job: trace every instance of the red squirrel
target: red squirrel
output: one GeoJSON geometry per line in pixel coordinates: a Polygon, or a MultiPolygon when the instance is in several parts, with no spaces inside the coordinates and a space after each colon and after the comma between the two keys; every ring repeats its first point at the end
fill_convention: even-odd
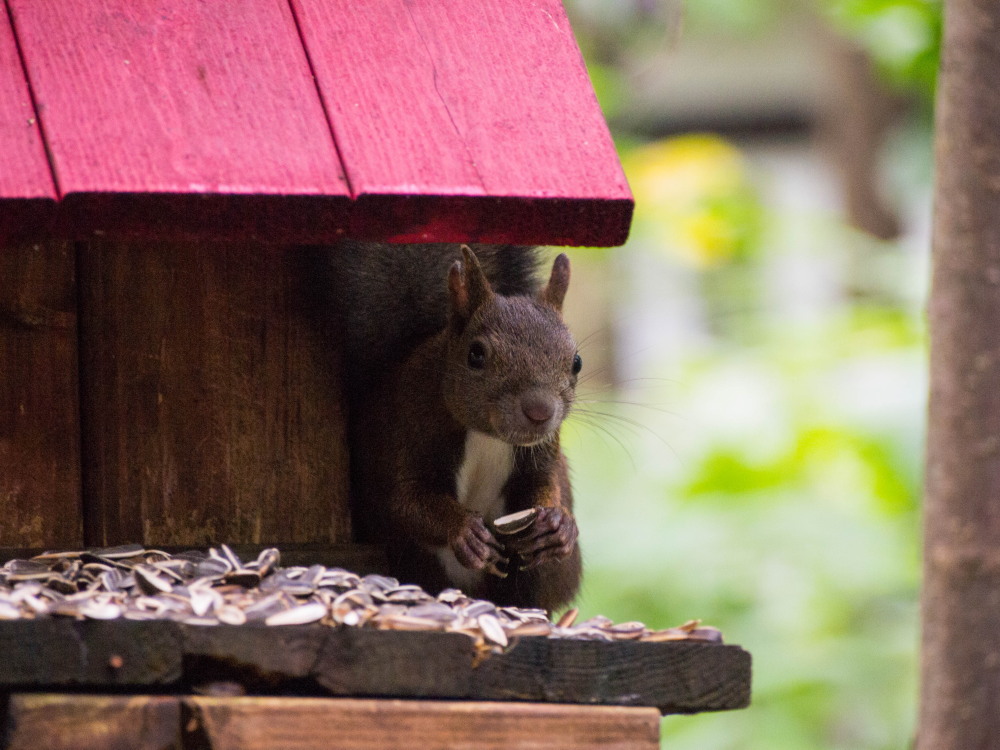
{"type": "Polygon", "coordinates": [[[342,266],[340,289],[334,289],[346,311],[351,422],[353,520],[360,538],[385,546],[394,576],[434,592],[450,586],[503,605],[557,609],[570,603],[580,587],[581,561],[566,459],[560,448],[559,430],[573,403],[581,359],[560,312],[571,274],[566,255],[556,257],[546,284],[539,290],[533,276],[537,256],[531,247],[476,247],[480,258],[467,246],[444,245],[402,246],[359,244],[334,257],[334,264],[342,266]],[[538,509],[530,527],[515,536],[500,536],[491,525],[496,518],[530,508],[538,509]]]}

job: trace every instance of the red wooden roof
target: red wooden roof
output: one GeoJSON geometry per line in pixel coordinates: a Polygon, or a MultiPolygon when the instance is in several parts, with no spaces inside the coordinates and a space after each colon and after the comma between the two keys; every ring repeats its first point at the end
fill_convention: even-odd
{"type": "Polygon", "coordinates": [[[559,0],[378,0],[247,0],[207,3],[200,0],[6,0],[10,18],[0,14],[0,237],[47,210],[60,231],[81,237],[96,231],[117,236],[215,237],[327,242],[345,235],[401,241],[477,241],[591,245],[620,245],[628,234],[632,199],[559,0]]]}
{"type": "Polygon", "coordinates": [[[17,47],[8,25],[6,16],[0,13],[0,241],[8,233],[27,225],[38,225],[51,211],[56,195],[29,90],[22,73],[17,47]]]}

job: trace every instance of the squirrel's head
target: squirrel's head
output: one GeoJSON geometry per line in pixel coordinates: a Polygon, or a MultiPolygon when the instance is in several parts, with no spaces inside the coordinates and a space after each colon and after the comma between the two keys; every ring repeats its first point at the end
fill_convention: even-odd
{"type": "Polygon", "coordinates": [[[474,253],[463,245],[463,259],[452,264],[448,278],[450,317],[447,332],[447,359],[443,381],[445,402],[455,419],[468,429],[475,429],[514,445],[537,445],[556,434],[573,401],[578,374],[582,365],[576,344],[562,319],[561,310],[569,282],[570,263],[563,253],[555,259],[547,285],[535,296],[506,296],[495,294],[474,253]]]}

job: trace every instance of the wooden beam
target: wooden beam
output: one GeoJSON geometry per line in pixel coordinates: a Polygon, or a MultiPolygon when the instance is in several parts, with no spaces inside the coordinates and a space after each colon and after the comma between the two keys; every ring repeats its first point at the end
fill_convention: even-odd
{"type": "Polygon", "coordinates": [[[184,700],[192,724],[204,733],[212,750],[304,750],[324,746],[347,750],[375,750],[404,747],[449,750],[525,750],[537,748],[552,750],[655,750],[659,748],[659,715],[653,708],[585,707],[544,704],[295,698],[227,698],[193,697],[184,700]]]}
{"type": "Polygon", "coordinates": [[[111,696],[44,694],[20,694],[11,696],[7,709],[5,750],[117,750],[182,750],[181,706],[178,698],[167,696],[111,696]]]}
{"type": "Polygon", "coordinates": [[[80,441],[78,405],[75,255],[68,242],[48,242],[39,244],[0,247],[0,545],[56,548],[77,547],[83,543],[81,516],[80,441]]]}
{"type": "Polygon", "coordinates": [[[7,690],[22,688],[97,686],[104,688],[120,688],[133,685],[162,686],[178,684],[183,678],[183,631],[170,622],[80,621],[64,618],[0,622],[0,643],[6,656],[0,666],[0,688],[7,690]]]}
{"type": "Polygon", "coordinates": [[[274,544],[289,542],[333,544],[350,542],[345,432],[337,335],[322,314],[304,254],[267,246],[145,243],[138,245],[94,241],[80,252],[82,433],[83,437],[85,540],[90,545],[140,542],[147,545],[274,544]]]}
{"type": "Polygon", "coordinates": [[[666,714],[743,708],[750,702],[750,656],[739,647],[695,642],[601,642],[525,637],[503,653],[480,658],[468,636],[433,632],[401,632],[319,626],[232,626],[198,627],[166,621],[79,621],[56,619],[0,622],[0,650],[9,656],[0,662],[0,690],[72,686],[141,692],[145,688],[192,690],[224,680],[251,694],[273,694],[294,689],[297,694],[542,702],[653,707],[666,714]]]}
{"type": "Polygon", "coordinates": [[[276,697],[122,696],[46,694],[15,694],[10,699],[7,717],[6,750],[110,750],[115,747],[142,750],[306,750],[322,747],[355,750],[408,747],[448,750],[598,750],[656,750],[659,746],[659,716],[654,709],[530,704],[276,697]]]}

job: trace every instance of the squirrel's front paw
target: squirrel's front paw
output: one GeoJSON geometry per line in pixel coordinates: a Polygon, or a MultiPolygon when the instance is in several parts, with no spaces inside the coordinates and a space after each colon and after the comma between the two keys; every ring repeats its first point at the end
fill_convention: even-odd
{"type": "Polygon", "coordinates": [[[486,527],[482,518],[478,516],[469,516],[460,530],[450,541],[449,545],[459,563],[465,567],[474,570],[484,570],[501,577],[507,576],[503,569],[510,561],[502,555],[500,546],[490,530],[486,527]]]}
{"type": "Polygon", "coordinates": [[[508,542],[507,546],[518,554],[521,560],[520,569],[527,570],[549,561],[564,559],[572,553],[578,539],[578,527],[572,515],[564,509],[551,507],[539,507],[531,525],[525,533],[508,542]]]}

